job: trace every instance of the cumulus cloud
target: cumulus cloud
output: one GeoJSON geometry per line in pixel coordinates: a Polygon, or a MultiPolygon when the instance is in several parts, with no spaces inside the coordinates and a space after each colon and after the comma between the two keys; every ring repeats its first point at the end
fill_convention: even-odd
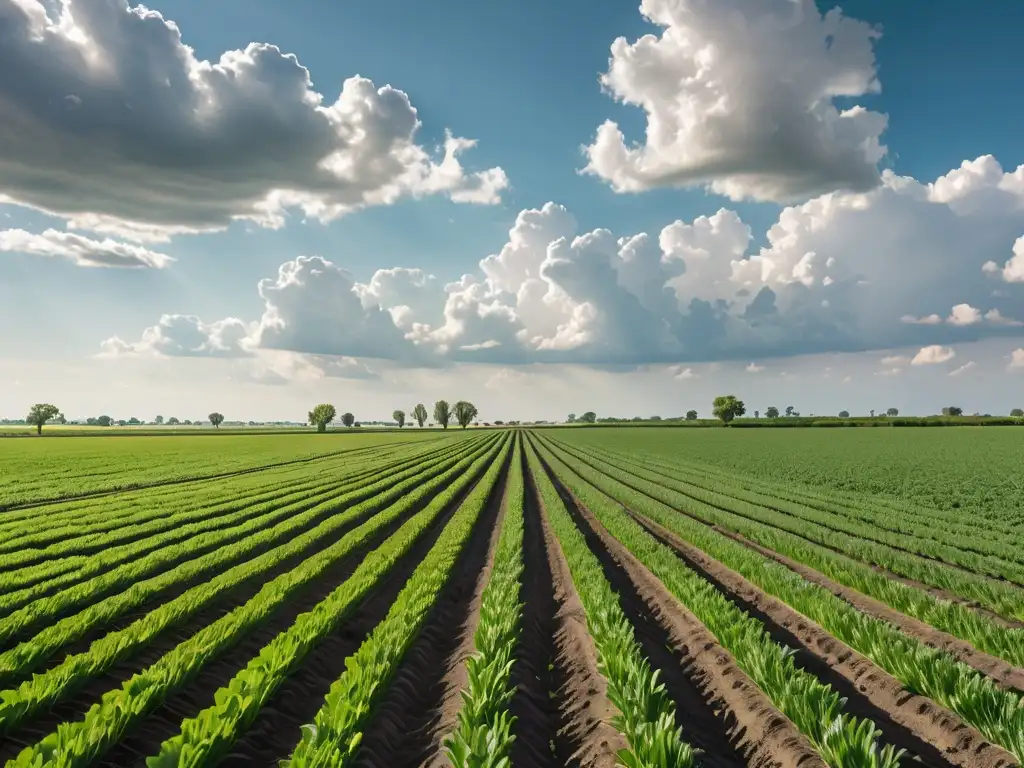
{"type": "Polygon", "coordinates": [[[671,223],[654,233],[615,233],[602,228],[581,232],[571,212],[555,202],[519,213],[502,248],[480,260],[478,269],[447,283],[416,268],[380,269],[363,282],[337,264],[322,257],[301,257],[283,264],[277,275],[258,284],[265,309],[246,342],[247,348],[394,360],[416,365],[440,365],[455,361],[509,365],[536,362],[608,365],[689,364],[719,360],[760,361],[800,354],[917,348],[966,343],[989,337],[1020,336],[1024,311],[1024,284],[1000,283],[997,291],[980,266],[1012,246],[1024,223],[1024,167],[1006,173],[993,158],[983,156],[928,184],[886,172],[879,187],[866,193],[831,193],[782,210],[760,248],[752,248],[751,228],[732,210],[671,223]]]}
{"type": "Polygon", "coordinates": [[[930,345],[920,349],[918,353],[911,359],[911,365],[924,365],[939,364],[947,361],[955,357],[955,351],[950,347],[946,347],[939,345],[930,345]]]}
{"type": "Polygon", "coordinates": [[[699,378],[699,375],[690,367],[686,367],[676,365],[668,367],[669,372],[673,378],[680,380],[699,378]]]}
{"type": "Polygon", "coordinates": [[[881,364],[893,366],[896,365],[901,365],[909,362],[909,358],[897,355],[895,356],[887,356],[881,359],[881,364]]]}
{"type": "Polygon", "coordinates": [[[0,49],[0,123],[6,129],[0,147],[0,202],[16,203],[66,217],[73,228],[86,228],[142,241],[162,240],[179,233],[222,229],[235,219],[251,220],[263,226],[280,227],[289,208],[300,209],[307,216],[326,221],[365,206],[386,205],[406,196],[445,195],[459,203],[494,204],[509,183],[502,168],[467,172],[460,159],[476,142],[448,134],[441,155],[434,155],[415,142],[420,120],[406,93],[390,86],[378,87],[364,77],[349,77],[332,103],[313,88],[310,74],[294,56],[264,42],[222,53],[217,61],[198,60],[175,24],[143,6],[131,8],[126,0],[0,0],[4,42],[0,49]]]}
{"type": "Polygon", "coordinates": [[[128,343],[116,336],[102,342],[100,356],[107,357],[148,354],[171,357],[245,357],[253,355],[246,343],[251,330],[247,324],[236,318],[228,318],[207,324],[194,315],[164,314],[156,325],[146,328],[138,342],[128,343]]]}
{"type": "Polygon", "coordinates": [[[169,256],[134,244],[122,243],[109,238],[98,240],[72,233],[49,229],[37,234],[21,229],[0,230],[0,251],[23,253],[29,255],[65,259],[77,266],[109,268],[164,268],[174,260],[169,256]]]}
{"type": "Polygon", "coordinates": [[[745,368],[746,372],[751,373],[757,373],[761,372],[765,370],[765,366],[759,365],[755,362],[751,362],[745,368]]]}
{"type": "Polygon", "coordinates": [[[1000,276],[1007,282],[1024,282],[1024,237],[1020,237],[1015,242],[1012,251],[1012,256],[1001,269],[995,260],[989,260],[981,268],[987,274],[996,274],[1000,276]]]}
{"type": "Polygon", "coordinates": [[[839,189],[866,191],[879,183],[877,165],[886,152],[880,138],[888,123],[885,115],[857,106],[841,108],[835,102],[880,91],[873,46],[881,31],[864,22],[844,16],[838,7],[822,15],[813,0],[767,3],[761,0],[641,0],[640,13],[662,30],[631,42],[619,37],[612,45],[608,71],[601,78],[602,87],[616,100],[644,109],[647,125],[644,144],[628,144],[621,128],[610,119],[599,127],[593,144],[586,148],[588,163],[585,170],[608,181],[618,192],[634,192],[661,186],[709,185],[710,189],[731,198],[782,201],[804,198],[839,189]]]}
{"type": "Polygon", "coordinates": [[[1024,369],[1024,348],[1020,348],[1013,350],[1010,356],[1010,360],[1009,369],[1024,369]]]}

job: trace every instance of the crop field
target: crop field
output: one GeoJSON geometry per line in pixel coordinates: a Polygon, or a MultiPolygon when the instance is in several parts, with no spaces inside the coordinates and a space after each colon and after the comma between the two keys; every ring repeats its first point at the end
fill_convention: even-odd
{"type": "Polygon", "coordinates": [[[1020,476],[1022,430],[899,430],[697,430],[658,428],[476,430],[395,434],[14,439],[0,446],[0,524],[0,764],[26,768],[94,766],[470,767],[725,768],[736,766],[1010,768],[1024,760],[1024,513],[1010,491],[985,488],[1002,471],[1020,476]]]}

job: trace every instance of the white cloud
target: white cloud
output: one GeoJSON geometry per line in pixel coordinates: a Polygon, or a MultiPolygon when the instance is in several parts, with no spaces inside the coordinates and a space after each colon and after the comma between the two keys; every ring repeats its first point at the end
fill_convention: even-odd
{"type": "Polygon", "coordinates": [[[662,29],[659,37],[650,33],[632,43],[621,37],[612,44],[608,72],[601,77],[602,86],[617,100],[645,110],[647,123],[645,143],[631,147],[616,122],[607,121],[599,127],[594,143],[587,148],[587,171],[609,181],[618,192],[633,192],[660,186],[704,185],[735,200],[748,198],[777,201],[804,198],[837,189],[868,190],[878,183],[877,164],[887,151],[879,139],[887,124],[886,116],[859,106],[839,109],[834,100],[879,92],[873,44],[881,32],[866,23],[843,16],[838,7],[821,16],[813,0],[766,3],[760,0],[641,0],[640,13],[662,29]]]}
{"type": "Polygon", "coordinates": [[[896,365],[902,365],[909,362],[909,357],[897,355],[895,356],[888,356],[881,359],[881,364],[893,366],[896,365]]]}
{"type": "Polygon", "coordinates": [[[146,241],[162,240],[176,233],[222,229],[235,219],[247,219],[265,226],[279,227],[288,208],[300,209],[307,217],[328,220],[366,206],[389,204],[403,197],[442,194],[462,203],[494,204],[509,182],[500,167],[470,174],[458,159],[476,142],[448,134],[440,158],[415,143],[420,121],[406,94],[390,86],[379,88],[363,77],[348,78],[333,104],[313,89],[310,75],[297,58],[270,44],[251,43],[243,50],[225,51],[217,61],[198,60],[175,24],[143,6],[131,8],[125,0],[61,0],[59,16],[49,16],[42,0],[2,0],[5,42],[0,48],[0,72],[20,73],[0,81],[0,124],[5,125],[5,140],[0,143],[0,202],[16,203],[66,217],[73,226],[146,241]]]}
{"type": "Polygon", "coordinates": [[[699,375],[690,367],[685,367],[677,365],[669,366],[669,372],[674,379],[682,380],[699,378],[699,375]]]}
{"type": "Polygon", "coordinates": [[[1024,237],[1020,237],[1015,242],[1012,251],[1012,257],[1006,262],[1001,270],[995,261],[989,261],[984,264],[982,268],[984,272],[991,274],[999,273],[1004,281],[1013,283],[1020,282],[1024,282],[1024,237]]]}
{"type": "Polygon", "coordinates": [[[503,248],[479,261],[479,269],[446,284],[420,269],[380,269],[364,283],[337,264],[320,257],[301,257],[283,264],[277,277],[259,283],[265,309],[250,340],[251,347],[439,365],[454,361],[509,365],[535,362],[601,365],[692,364],[717,360],[758,361],[801,354],[929,347],[1020,334],[1017,318],[1024,309],[1024,284],[1002,284],[997,294],[979,267],[1012,244],[1024,222],[1024,184],[1014,182],[1024,171],[1004,172],[992,158],[982,157],[929,184],[885,173],[880,187],[864,194],[834,193],[782,210],[760,250],[751,250],[751,229],[731,210],[669,224],[656,233],[617,234],[603,228],[581,233],[570,211],[555,202],[519,213],[503,248]]]}
{"type": "Polygon", "coordinates": [[[1024,369],[1024,348],[1019,348],[1011,351],[1009,369],[1024,369]]]}
{"type": "Polygon", "coordinates": [[[920,349],[911,361],[911,365],[922,365],[939,364],[947,361],[955,357],[955,351],[950,347],[944,347],[940,345],[930,345],[920,349]]]}
{"type": "Polygon", "coordinates": [[[967,372],[976,367],[976,363],[973,361],[968,361],[968,362],[959,367],[952,371],[947,375],[951,376],[959,376],[967,372]]]}
{"type": "Polygon", "coordinates": [[[129,355],[151,354],[172,357],[242,357],[251,356],[247,343],[247,337],[252,330],[244,322],[236,318],[228,318],[208,324],[191,315],[165,314],[160,319],[159,323],[144,330],[140,341],[131,344],[115,336],[102,342],[99,356],[108,358],[129,355]]]}
{"type": "Polygon", "coordinates": [[[937,325],[942,322],[942,318],[937,314],[931,314],[918,318],[911,315],[905,315],[900,318],[901,322],[910,324],[925,325],[937,325]]]}
{"type": "Polygon", "coordinates": [[[37,235],[21,229],[0,230],[0,251],[14,252],[43,257],[63,258],[81,267],[130,268],[164,268],[174,261],[171,257],[134,244],[127,244],[107,238],[97,240],[72,233],[48,229],[37,235]]]}
{"type": "Polygon", "coordinates": [[[960,326],[976,324],[982,322],[982,315],[981,311],[965,303],[961,303],[952,307],[951,315],[946,320],[951,324],[960,326]]]}
{"type": "Polygon", "coordinates": [[[991,309],[985,315],[985,320],[991,323],[998,325],[1014,327],[1019,327],[1024,326],[1024,322],[1011,318],[1003,316],[998,309],[991,309]]]}
{"type": "Polygon", "coordinates": [[[759,365],[755,362],[751,362],[746,366],[745,371],[748,373],[757,373],[761,372],[765,370],[765,366],[759,365]]]}

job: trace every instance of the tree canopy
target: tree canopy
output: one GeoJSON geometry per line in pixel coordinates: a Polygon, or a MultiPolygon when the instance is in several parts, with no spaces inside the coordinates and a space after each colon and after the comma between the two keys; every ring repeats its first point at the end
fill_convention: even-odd
{"type": "Polygon", "coordinates": [[[746,411],[744,403],[734,395],[723,395],[715,398],[713,402],[713,415],[724,423],[728,425],[735,417],[744,415],[746,411]]]}
{"type": "Polygon", "coordinates": [[[404,411],[400,410],[394,410],[392,416],[396,422],[399,428],[404,427],[405,419],[406,415],[404,411]]]}
{"type": "Polygon", "coordinates": [[[459,425],[464,429],[475,419],[478,414],[477,408],[471,402],[459,400],[454,406],[452,410],[454,416],[459,425]]]}
{"type": "Polygon", "coordinates": [[[597,418],[596,413],[592,411],[587,411],[579,417],[579,421],[584,423],[588,423],[592,424],[596,422],[597,418]]]}
{"type": "Polygon", "coordinates": [[[41,434],[43,425],[48,421],[57,417],[60,413],[59,408],[54,405],[46,403],[40,403],[32,406],[26,419],[26,423],[36,426],[37,430],[37,434],[41,434]]]}
{"type": "Polygon", "coordinates": [[[424,405],[421,403],[415,406],[412,411],[412,415],[421,429],[428,418],[428,413],[424,405]]]}
{"type": "Polygon", "coordinates": [[[352,427],[355,423],[355,419],[353,413],[347,412],[341,416],[341,420],[344,426],[348,428],[352,427]]]}
{"type": "Polygon", "coordinates": [[[838,417],[841,418],[850,418],[850,414],[847,410],[843,410],[838,413],[838,417]]]}
{"type": "Polygon", "coordinates": [[[780,413],[778,408],[774,406],[769,406],[765,412],[765,416],[770,419],[778,418],[780,413]]]}
{"type": "Polygon", "coordinates": [[[686,412],[685,420],[690,421],[694,421],[698,419],[698,411],[691,409],[686,412]]]}
{"type": "Polygon", "coordinates": [[[441,425],[445,429],[447,429],[452,416],[451,406],[447,401],[442,399],[435,402],[433,414],[435,422],[441,425]]]}
{"type": "Polygon", "coordinates": [[[325,403],[316,405],[308,414],[308,419],[309,423],[316,426],[318,432],[325,432],[328,424],[335,419],[337,413],[335,405],[325,403]]]}
{"type": "Polygon", "coordinates": [[[224,418],[223,414],[217,412],[213,412],[208,415],[208,419],[214,427],[219,428],[220,424],[224,422],[224,418]]]}

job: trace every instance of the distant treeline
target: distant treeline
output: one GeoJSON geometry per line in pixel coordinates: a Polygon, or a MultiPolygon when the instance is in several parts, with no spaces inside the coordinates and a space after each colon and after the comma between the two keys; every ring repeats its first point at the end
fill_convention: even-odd
{"type": "MultiPolygon", "coordinates": [[[[761,418],[738,418],[728,424],[728,428],[784,428],[807,427],[932,427],[955,426],[1024,426],[1024,418],[1008,416],[951,416],[935,415],[922,417],[902,416],[895,417],[881,416],[849,417],[845,418],[824,416],[761,418]]],[[[676,418],[652,420],[606,418],[599,418],[595,424],[576,423],[568,426],[576,427],[601,426],[644,426],[655,427],[720,428],[727,425],[717,419],[705,419],[687,420],[683,418],[676,418]]]]}

